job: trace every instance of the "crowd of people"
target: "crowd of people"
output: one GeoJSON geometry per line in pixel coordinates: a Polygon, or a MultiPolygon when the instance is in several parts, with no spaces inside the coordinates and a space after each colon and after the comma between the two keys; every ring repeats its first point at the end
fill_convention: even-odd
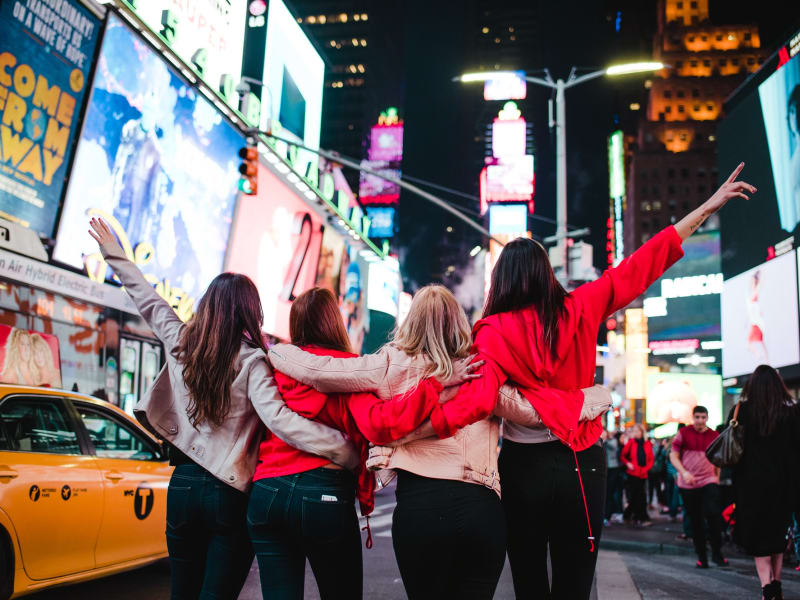
{"type": "MultiPolygon", "coordinates": [[[[367,516],[374,505],[375,470],[398,478],[391,541],[408,598],[492,599],[507,554],[517,598],[589,599],[603,524],[607,464],[600,417],[610,406],[610,393],[595,388],[596,341],[601,323],[634,300],[683,255],[682,243],[731,199],[756,192],[754,187],[738,180],[742,163],[705,203],[652,238],[630,256],[598,279],[567,292],[557,280],[544,246],[524,237],[508,242],[494,267],[482,318],[471,329],[463,309],[448,289],[433,284],[416,292],[405,320],[379,353],[354,356],[334,297],[319,287],[303,292],[292,304],[289,321],[290,342],[267,349],[262,331],[263,313],[257,288],[247,276],[225,272],[213,280],[185,325],[132,263],[105,222],[92,218],[90,235],[165,349],[166,365],[134,412],[143,425],[165,441],[175,468],[168,488],[166,533],[173,598],[236,598],[256,556],[264,598],[295,600],[303,597],[304,564],[308,560],[324,599],[362,597],[363,575],[355,501],[367,516]],[[501,417],[504,422],[502,450],[497,455],[501,417]]],[[[634,518],[647,523],[645,484],[655,457],[641,429],[619,453],[637,501],[634,518]]]]}

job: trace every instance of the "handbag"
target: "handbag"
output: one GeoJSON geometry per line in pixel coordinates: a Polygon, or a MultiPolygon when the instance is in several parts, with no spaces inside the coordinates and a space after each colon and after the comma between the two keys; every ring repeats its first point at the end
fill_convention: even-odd
{"type": "Polygon", "coordinates": [[[740,403],[737,403],[733,416],[727,428],[721,432],[719,436],[712,442],[706,450],[706,458],[714,465],[721,468],[734,466],[740,461],[744,450],[743,446],[744,432],[743,426],[738,422],[738,418],[740,403]]]}

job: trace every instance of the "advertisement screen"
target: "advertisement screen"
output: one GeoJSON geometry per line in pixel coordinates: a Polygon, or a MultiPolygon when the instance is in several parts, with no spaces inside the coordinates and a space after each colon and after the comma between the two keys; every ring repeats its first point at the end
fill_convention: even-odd
{"type": "MultiPolygon", "coordinates": [[[[319,148],[324,77],[324,62],[287,8],[281,0],[269,0],[263,79],[266,84],[266,90],[262,95],[261,128],[267,130],[271,119],[274,131],[276,121],[281,124],[280,136],[313,148],[319,148]]],[[[305,174],[308,164],[318,165],[318,155],[306,150],[298,149],[298,171],[305,174]]]]}
{"type": "Polygon", "coordinates": [[[326,227],[322,237],[322,243],[316,275],[315,285],[331,290],[339,297],[344,294],[342,273],[346,271],[349,261],[349,257],[346,244],[343,236],[331,227],[326,227]]]}
{"type": "Polygon", "coordinates": [[[403,124],[395,124],[397,125],[384,126],[380,125],[371,127],[371,140],[369,154],[370,160],[396,162],[402,160],[403,142],[403,124]]]}
{"type": "Polygon", "coordinates": [[[491,78],[486,80],[484,84],[484,100],[490,101],[497,100],[510,100],[525,99],[527,92],[527,84],[524,71],[516,71],[499,73],[491,78]]]}
{"type": "Polygon", "coordinates": [[[365,260],[365,256],[375,257],[369,250],[358,250],[354,248],[348,248],[348,264],[343,269],[344,276],[342,290],[340,298],[340,310],[350,340],[352,352],[361,353],[363,348],[365,339],[370,330],[371,322],[368,309],[369,289],[371,278],[370,262],[365,260]]]}
{"type": "Polygon", "coordinates": [[[798,324],[797,266],[795,252],[791,252],[762,264],[724,282],[721,313],[723,352],[723,377],[732,377],[752,373],[759,364],[768,364],[776,368],[800,363],[800,346],[798,324]]]}
{"type": "Polygon", "coordinates": [[[495,119],[492,126],[492,152],[494,157],[505,159],[514,159],[524,157],[526,152],[526,121],[521,118],[514,120],[507,120],[495,119]]]}
{"type": "Polygon", "coordinates": [[[222,76],[229,75],[235,85],[240,79],[243,52],[246,0],[227,0],[220,2],[199,1],[191,2],[177,2],[173,0],[149,0],[145,2],[131,2],[138,16],[154,31],[162,35],[169,43],[171,49],[187,63],[194,64],[210,87],[220,91],[222,76]]]}
{"type": "Polygon", "coordinates": [[[525,204],[511,204],[507,205],[499,204],[493,204],[489,206],[489,230],[492,235],[499,234],[505,234],[522,232],[527,230],[528,214],[528,206],[525,204]]]}
{"type": "Polygon", "coordinates": [[[388,258],[382,261],[370,262],[369,267],[369,282],[368,305],[369,309],[389,314],[396,317],[399,311],[400,278],[399,265],[396,259],[388,258]]]}
{"type": "Polygon", "coordinates": [[[5,325],[0,325],[0,363],[2,367],[0,374],[0,382],[36,386],[43,386],[57,388],[61,387],[61,376],[58,339],[53,335],[12,327],[5,325]]]}
{"type": "Polygon", "coordinates": [[[225,270],[246,274],[252,279],[258,288],[264,312],[264,331],[285,340],[289,340],[289,313],[292,300],[299,294],[315,285],[322,235],[322,223],[318,215],[299,199],[295,192],[283,183],[268,169],[261,164],[258,175],[259,181],[257,196],[243,195],[240,200],[232,230],[230,251],[225,266],[225,270]]]}
{"type": "MultiPolygon", "coordinates": [[[[400,194],[400,186],[392,181],[388,181],[381,177],[362,171],[360,175],[359,196],[363,204],[390,204],[398,201],[400,194]]],[[[389,168],[387,161],[380,161],[362,160],[360,165],[383,175],[398,179],[402,176],[399,169],[389,168]]]]}
{"type": "Polygon", "coordinates": [[[55,247],[54,259],[80,269],[88,255],[96,258],[97,246],[86,233],[88,217],[98,215],[110,224],[146,275],[197,300],[210,282],[222,270],[239,177],[237,152],[244,144],[243,136],[201,95],[183,81],[149,46],[112,15],[109,19],[96,70],[93,89],[76,154],[55,247]]]}
{"type": "Polygon", "coordinates": [[[76,134],[96,45],[99,36],[100,22],[77,0],[63,0],[57,15],[43,2],[22,2],[9,0],[0,2],[0,111],[2,118],[0,125],[0,216],[21,224],[47,237],[52,237],[74,138],[76,134]]]}
{"type": "Polygon", "coordinates": [[[367,214],[371,220],[369,234],[371,238],[389,238],[394,236],[395,208],[386,206],[368,206],[366,209],[367,214]]]}
{"type": "Polygon", "coordinates": [[[528,201],[534,195],[534,163],[532,154],[516,158],[499,160],[494,164],[487,165],[485,180],[485,195],[488,202],[519,201],[528,201]]]}
{"type": "Polygon", "coordinates": [[[708,409],[708,426],[714,428],[722,422],[722,385],[720,376],[711,374],[673,373],[649,373],[647,380],[646,417],[647,423],[656,424],[674,423],[687,424],[692,423],[692,411],[695,406],[700,405],[708,409]]]}

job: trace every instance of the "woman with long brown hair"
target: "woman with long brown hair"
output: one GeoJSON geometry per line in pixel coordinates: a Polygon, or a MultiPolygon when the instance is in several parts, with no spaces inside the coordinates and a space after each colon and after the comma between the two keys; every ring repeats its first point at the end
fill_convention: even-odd
{"type": "MultiPolygon", "coordinates": [[[[383,469],[379,475],[384,485],[397,475],[397,506],[393,516],[392,539],[405,590],[411,600],[434,598],[492,598],[505,560],[506,541],[497,464],[500,416],[530,425],[541,423],[531,404],[510,388],[495,390],[492,404],[497,406],[492,416],[478,416],[479,407],[471,418],[475,422],[446,439],[424,439],[424,429],[409,435],[400,446],[375,448],[371,454],[370,467],[383,469]]],[[[469,359],[472,340],[467,317],[450,290],[434,284],[416,292],[406,319],[397,329],[393,339],[376,354],[353,358],[315,356],[293,346],[279,345],[270,349],[270,358],[277,372],[282,372],[325,393],[376,390],[380,398],[388,398],[413,388],[427,376],[448,379],[469,359]]],[[[590,390],[586,405],[604,413],[611,401],[608,394],[590,390]]],[[[444,403],[430,414],[431,421],[442,423],[444,403]]]]}
{"type": "MultiPolygon", "coordinates": [[[[386,444],[409,434],[435,410],[440,410],[439,393],[443,386],[433,378],[424,378],[391,400],[383,401],[372,393],[324,394],[276,370],[275,379],[288,407],[306,417],[336,428],[347,434],[360,451],[362,461],[355,474],[337,467],[324,458],[294,449],[268,431],[261,445],[248,512],[248,528],[258,560],[263,598],[294,600],[303,596],[305,562],[308,558],[323,600],[354,600],[362,596],[362,562],[359,531],[354,502],[358,497],[362,514],[369,515],[374,506],[375,476],[365,468],[370,444],[386,444]]],[[[294,300],[290,312],[290,335],[292,344],[316,356],[341,358],[354,357],[336,298],[330,290],[317,287],[304,292],[294,300]]],[[[441,378],[444,384],[461,383],[461,375],[441,378]]]]}
{"type": "Polygon", "coordinates": [[[288,409],[277,391],[267,359],[261,328],[263,319],[259,295],[252,281],[244,275],[223,273],[213,280],[198,304],[196,313],[185,325],[130,260],[105,222],[92,218],[90,235],[96,240],[105,259],[165,349],[166,363],[149,392],[134,408],[135,416],[153,433],[167,442],[175,469],[168,488],[166,535],[171,567],[171,593],[173,599],[204,598],[236,599],[246,578],[254,555],[245,526],[248,494],[258,458],[258,449],[264,426],[295,446],[352,469],[360,462],[358,452],[339,430],[308,420],[288,409]]]}

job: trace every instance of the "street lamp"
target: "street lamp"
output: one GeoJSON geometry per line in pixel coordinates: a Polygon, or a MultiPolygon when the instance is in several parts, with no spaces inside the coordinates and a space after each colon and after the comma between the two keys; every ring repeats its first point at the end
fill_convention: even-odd
{"type": "MultiPolygon", "coordinates": [[[[612,76],[657,71],[666,67],[661,62],[636,62],[611,66],[607,68],[594,71],[580,76],[576,75],[576,67],[572,68],[566,81],[562,79],[553,80],[548,69],[544,69],[545,78],[525,76],[525,81],[556,90],[556,112],[554,120],[552,100],[549,105],[549,127],[556,126],[557,200],[556,233],[553,238],[557,245],[557,253],[561,262],[563,278],[566,283],[568,272],[567,239],[567,181],[565,104],[564,91],[587,81],[603,76],[612,76]]],[[[464,83],[477,82],[507,76],[513,76],[514,72],[502,71],[493,72],[467,73],[453,79],[464,83]]]]}

